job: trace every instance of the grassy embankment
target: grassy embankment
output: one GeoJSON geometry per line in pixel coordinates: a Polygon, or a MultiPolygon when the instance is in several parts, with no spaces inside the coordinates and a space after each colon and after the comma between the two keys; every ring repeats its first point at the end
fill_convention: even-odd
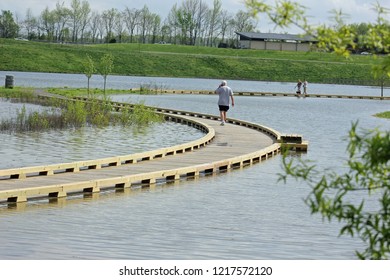
{"type": "Polygon", "coordinates": [[[111,44],[89,45],[73,45],[19,41],[11,39],[0,39],[0,71],[18,71],[68,73],[83,73],[83,63],[86,59],[86,54],[90,55],[97,64],[104,53],[111,53],[114,58],[114,66],[112,74],[119,75],[174,77],[186,77],[253,80],[289,82],[294,82],[301,78],[313,83],[338,83],[343,81],[359,84],[363,81],[372,80],[371,69],[374,60],[368,56],[355,55],[350,60],[328,53],[312,52],[263,51],[257,50],[227,49],[174,45],[144,44],[111,44]]]}
{"type": "MultiPolygon", "coordinates": [[[[293,52],[223,49],[202,47],[171,45],[129,44],[71,45],[19,41],[11,39],[0,39],[0,70],[63,73],[83,73],[83,64],[88,53],[98,65],[101,56],[110,52],[114,58],[114,68],[112,74],[123,75],[136,75],[168,77],[187,77],[273,81],[294,82],[298,79],[308,78],[309,82],[326,83],[341,81],[346,81],[359,84],[363,81],[372,80],[371,67],[375,61],[371,57],[358,55],[354,56],[350,60],[327,53],[313,52],[293,52]]],[[[64,89],[60,94],[84,93],[85,89],[69,90],[64,89]]]]}

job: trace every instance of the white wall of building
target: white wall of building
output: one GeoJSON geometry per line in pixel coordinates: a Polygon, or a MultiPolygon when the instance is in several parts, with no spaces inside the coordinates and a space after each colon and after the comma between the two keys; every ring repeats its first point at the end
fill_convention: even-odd
{"type": "Polygon", "coordinates": [[[249,49],[267,50],[271,50],[296,51],[308,51],[311,49],[311,45],[308,43],[283,42],[269,41],[258,41],[244,40],[240,40],[240,48],[249,49]]]}

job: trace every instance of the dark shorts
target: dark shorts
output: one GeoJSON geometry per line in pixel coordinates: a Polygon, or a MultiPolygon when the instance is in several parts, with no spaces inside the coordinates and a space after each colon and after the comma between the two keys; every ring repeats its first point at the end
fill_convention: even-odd
{"type": "Polygon", "coordinates": [[[227,112],[229,110],[229,106],[221,105],[217,105],[219,106],[219,110],[225,112],[227,112]]]}

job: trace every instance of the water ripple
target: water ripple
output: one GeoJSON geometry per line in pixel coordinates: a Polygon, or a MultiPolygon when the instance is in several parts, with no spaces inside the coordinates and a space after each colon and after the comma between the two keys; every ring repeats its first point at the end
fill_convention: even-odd
{"type": "MultiPolygon", "coordinates": [[[[215,176],[209,176],[143,189],[133,189],[120,192],[106,191],[91,197],[75,196],[50,204],[45,200],[14,208],[0,207],[0,223],[1,259],[356,259],[354,252],[364,247],[359,239],[338,236],[342,224],[323,222],[319,216],[310,216],[310,209],[302,202],[309,192],[308,186],[292,180],[285,185],[278,182],[277,174],[281,172],[281,157],[275,157],[262,163],[215,176]]],[[[256,97],[236,97],[236,106],[229,111],[229,116],[266,125],[282,132],[303,134],[304,138],[310,141],[308,153],[301,155],[302,159],[315,160],[319,168],[332,167],[343,171],[346,145],[345,138],[352,121],[358,120],[362,128],[381,127],[389,131],[390,125],[389,121],[371,117],[375,113],[388,110],[388,103],[378,101],[280,98],[256,97]]],[[[103,131],[88,129],[84,131],[52,132],[47,135],[13,136],[1,135],[1,152],[18,149],[12,156],[23,164],[31,158],[39,159],[41,153],[45,153],[49,144],[64,148],[64,157],[76,150],[73,156],[108,155],[119,150],[125,152],[134,151],[171,144],[178,135],[182,141],[195,137],[193,129],[176,124],[165,124],[151,127],[144,131],[123,130],[113,127],[103,131]],[[49,140],[56,136],[56,144],[49,140]]],[[[216,96],[182,95],[141,96],[148,105],[217,114],[216,96]]],[[[115,98],[133,99],[142,98],[135,96],[119,96],[115,98]]]]}

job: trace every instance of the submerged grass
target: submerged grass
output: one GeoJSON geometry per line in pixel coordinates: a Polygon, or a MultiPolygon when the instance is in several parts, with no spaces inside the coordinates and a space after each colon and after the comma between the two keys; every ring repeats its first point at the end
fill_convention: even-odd
{"type": "Polygon", "coordinates": [[[32,88],[27,88],[15,87],[12,89],[1,87],[0,88],[0,97],[10,99],[14,98],[18,99],[22,101],[26,100],[33,99],[34,95],[34,89],[32,88]]]}
{"type": "Polygon", "coordinates": [[[37,104],[44,106],[41,110],[28,112],[25,103],[16,113],[16,118],[9,119],[0,121],[0,132],[9,132],[42,131],[50,129],[79,128],[85,126],[104,127],[109,125],[138,126],[145,126],[155,122],[163,122],[163,117],[141,103],[133,105],[133,107],[124,108],[116,113],[108,97],[104,99],[93,98],[88,102],[78,101],[74,101],[66,99],[43,99],[37,98],[31,91],[20,91],[15,95],[5,94],[0,91],[0,97],[8,99],[14,102],[37,104]]]}

